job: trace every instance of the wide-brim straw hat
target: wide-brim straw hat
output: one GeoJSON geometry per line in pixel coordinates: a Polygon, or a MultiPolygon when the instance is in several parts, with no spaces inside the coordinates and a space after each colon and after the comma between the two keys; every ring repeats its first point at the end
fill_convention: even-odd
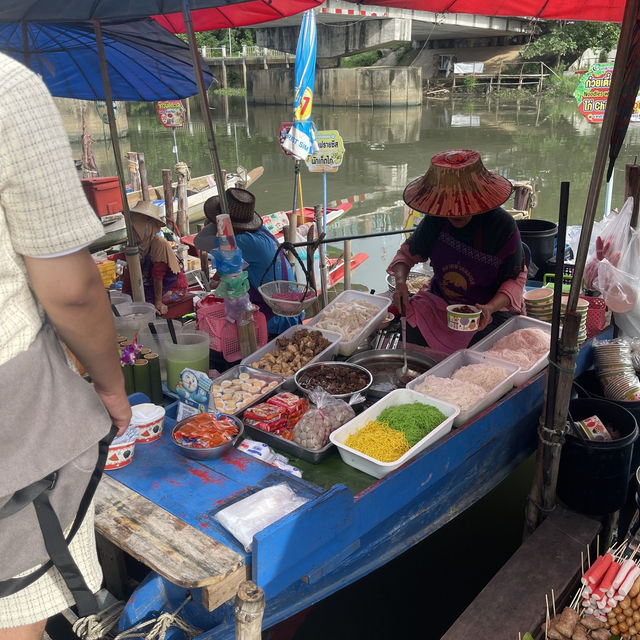
{"type": "Polygon", "coordinates": [[[164,220],[160,216],[160,211],[159,207],[155,205],[148,201],[140,200],[134,206],[130,208],[130,212],[140,214],[145,216],[163,225],[164,225],[164,220]]]}
{"type": "Polygon", "coordinates": [[[479,153],[472,150],[448,150],[432,156],[430,167],[425,175],[409,183],[403,193],[403,199],[408,206],[415,210],[432,216],[453,217],[479,214],[487,212],[503,204],[512,193],[512,183],[498,174],[489,171],[484,167],[479,153]]]}
{"type": "MultiPolygon", "coordinates": [[[[255,210],[255,196],[247,190],[239,188],[230,188],[225,191],[232,226],[235,232],[256,231],[264,224],[262,218],[255,210]]],[[[211,224],[207,224],[204,229],[197,234],[194,239],[194,244],[199,250],[208,251],[214,248],[217,232],[216,217],[222,213],[219,196],[212,196],[204,203],[204,212],[207,219],[211,224]]]]}

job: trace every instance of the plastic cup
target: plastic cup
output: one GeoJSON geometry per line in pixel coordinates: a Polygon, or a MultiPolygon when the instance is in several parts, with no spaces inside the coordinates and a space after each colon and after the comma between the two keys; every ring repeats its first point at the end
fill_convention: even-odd
{"type": "Polygon", "coordinates": [[[188,368],[208,373],[209,369],[209,351],[210,337],[208,333],[194,329],[183,329],[182,333],[176,334],[177,344],[173,343],[170,337],[162,336],[166,356],[167,386],[171,391],[175,391],[176,385],[179,381],[182,370],[188,368]]]}
{"type": "MultiPolygon", "coordinates": [[[[151,323],[156,331],[156,335],[153,335],[148,325],[141,328],[138,334],[138,341],[145,347],[149,348],[153,352],[158,354],[160,361],[161,379],[167,381],[166,360],[166,351],[165,346],[166,342],[171,340],[168,324],[166,320],[155,320],[151,323]]],[[[174,329],[177,335],[183,333],[183,328],[181,322],[174,322],[174,329]]]]}
{"type": "Polygon", "coordinates": [[[154,305],[146,302],[132,302],[128,303],[122,303],[115,306],[120,315],[114,318],[114,323],[118,334],[125,336],[131,340],[137,332],[156,318],[156,309],[154,305]]]}

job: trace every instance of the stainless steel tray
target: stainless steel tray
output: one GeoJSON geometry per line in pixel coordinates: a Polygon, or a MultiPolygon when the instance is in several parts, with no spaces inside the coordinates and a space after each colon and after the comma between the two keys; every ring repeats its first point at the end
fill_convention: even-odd
{"type": "MultiPolygon", "coordinates": [[[[367,396],[380,398],[398,387],[395,380],[395,372],[404,365],[402,349],[387,349],[377,350],[373,349],[359,352],[350,357],[347,361],[359,364],[369,370],[373,376],[373,381],[367,392],[367,396]]],[[[407,349],[407,363],[409,368],[420,373],[427,371],[436,364],[435,360],[424,354],[407,349]]]]}
{"type": "Polygon", "coordinates": [[[281,437],[275,434],[256,428],[245,423],[244,430],[245,436],[265,443],[274,448],[290,454],[306,461],[316,464],[320,462],[329,452],[334,445],[330,441],[322,448],[318,450],[311,450],[303,447],[294,442],[281,437]]]}

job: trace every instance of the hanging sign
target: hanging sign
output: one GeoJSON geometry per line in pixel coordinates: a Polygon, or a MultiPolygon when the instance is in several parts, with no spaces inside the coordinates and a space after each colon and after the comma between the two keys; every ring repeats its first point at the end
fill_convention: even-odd
{"type": "MultiPolygon", "coordinates": [[[[96,101],[96,109],[103,123],[106,124],[108,123],[108,117],[107,106],[105,101],[96,101]]],[[[112,104],[115,117],[117,117],[118,106],[116,102],[113,102],[112,104]]]]}
{"type": "MultiPolygon", "coordinates": [[[[603,121],[610,87],[613,68],[612,64],[599,63],[591,66],[589,70],[583,75],[578,86],[574,92],[574,96],[578,105],[578,109],[589,123],[599,123],[603,121]]],[[[636,98],[630,122],[640,122],[640,94],[636,98]]]]}
{"type": "Polygon", "coordinates": [[[157,103],[157,112],[161,122],[164,127],[176,129],[185,125],[185,110],[180,100],[176,101],[161,101],[157,103]]]}
{"type": "Polygon", "coordinates": [[[327,130],[325,131],[318,131],[316,139],[319,150],[308,157],[306,162],[309,172],[336,172],[342,163],[345,150],[343,140],[337,130],[327,130]]]}

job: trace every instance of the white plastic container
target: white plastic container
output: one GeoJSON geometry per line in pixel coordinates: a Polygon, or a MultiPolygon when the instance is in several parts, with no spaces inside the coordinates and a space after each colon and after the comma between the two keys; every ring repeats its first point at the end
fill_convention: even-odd
{"type": "MultiPolygon", "coordinates": [[[[520,329],[529,328],[539,328],[551,334],[551,324],[538,319],[522,315],[518,315],[511,318],[477,343],[468,348],[472,351],[484,352],[488,350],[501,338],[520,329]]],[[[528,369],[522,369],[515,375],[514,380],[515,386],[520,386],[547,366],[549,350],[548,350],[528,369]]],[[[501,362],[508,362],[503,360],[493,357],[501,362]]]]}
{"type": "Polygon", "coordinates": [[[516,364],[490,357],[481,352],[473,351],[467,349],[455,352],[430,369],[407,384],[406,388],[422,393],[419,389],[427,376],[435,376],[443,378],[450,378],[454,372],[462,367],[473,364],[485,364],[499,366],[508,371],[508,376],[486,394],[483,398],[466,410],[461,410],[454,420],[453,425],[459,426],[465,423],[480,412],[493,404],[514,386],[514,378],[520,371],[520,367],[516,364]]]}
{"type": "Polygon", "coordinates": [[[114,305],[120,316],[114,318],[114,322],[117,333],[126,337],[131,340],[137,332],[151,321],[155,320],[157,311],[154,305],[146,302],[125,302],[114,305]]]}
{"type": "Polygon", "coordinates": [[[381,478],[390,472],[398,468],[411,458],[450,432],[459,410],[456,406],[408,389],[396,389],[348,422],[343,425],[330,434],[330,441],[335,444],[344,462],[349,465],[377,478],[381,478]],[[413,403],[417,402],[435,407],[445,415],[446,419],[398,459],[392,462],[382,462],[378,460],[346,446],[345,441],[349,436],[365,426],[367,422],[375,420],[386,407],[413,403]]]}
{"type": "MultiPolygon", "coordinates": [[[[314,330],[320,331],[322,334],[330,343],[327,347],[311,359],[305,365],[321,361],[328,361],[332,360],[338,348],[341,338],[340,334],[332,331],[299,325],[294,325],[286,330],[275,339],[271,341],[250,355],[241,360],[240,364],[251,366],[266,354],[277,349],[276,340],[279,338],[290,338],[296,333],[302,329],[307,328],[309,331],[314,330]]],[[[294,391],[296,387],[294,380],[294,373],[290,376],[286,376],[282,389],[290,391],[294,391]]]]}
{"type": "Polygon", "coordinates": [[[379,310],[362,328],[353,338],[348,341],[341,339],[338,349],[338,353],[345,356],[349,356],[354,352],[361,342],[365,340],[384,320],[387,309],[391,303],[390,299],[384,296],[375,295],[355,290],[348,290],[342,292],[317,315],[312,318],[306,325],[308,327],[314,327],[326,313],[330,313],[337,303],[347,303],[355,301],[363,301],[377,306],[379,310]]]}

